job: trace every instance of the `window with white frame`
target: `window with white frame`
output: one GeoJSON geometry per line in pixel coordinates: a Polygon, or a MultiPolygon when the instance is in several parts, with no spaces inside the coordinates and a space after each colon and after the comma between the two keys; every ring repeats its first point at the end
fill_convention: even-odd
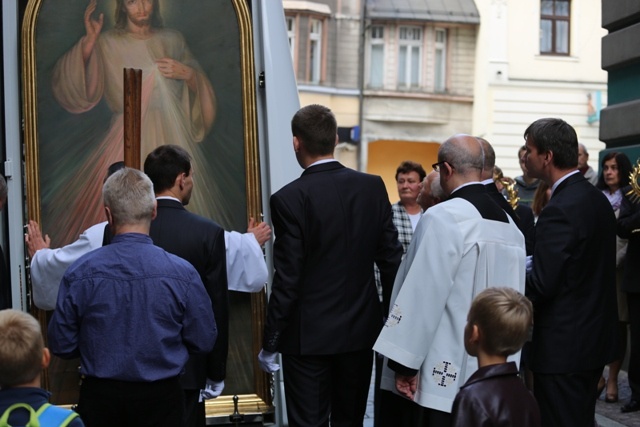
{"type": "Polygon", "coordinates": [[[369,86],[373,88],[383,88],[384,64],[384,26],[375,25],[371,27],[370,40],[369,82],[369,86]]]}
{"type": "Polygon", "coordinates": [[[315,19],[311,19],[310,22],[309,47],[309,81],[312,83],[319,83],[321,78],[322,44],[322,21],[315,19]]]}
{"type": "Polygon", "coordinates": [[[442,28],[435,28],[435,44],[434,67],[434,92],[443,92],[446,90],[447,50],[447,30],[442,28]]]}
{"type": "Polygon", "coordinates": [[[422,29],[418,27],[399,27],[399,40],[398,63],[398,74],[397,78],[399,88],[403,88],[418,87],[420,84],[421,68],[422,42],[422,29]]]}
{"type": "Polygon", "coordinates": [[[295,43],[295,18],[293,17],[287,16],[286,19],[286,23],[288,40],[290,48],[291,55],[293,60],[295,58],[294,54],[296,46],[295,43]]]}
{"type": "Polygon", "coordinates": [[[570,0],[541,0],[540,19],[540,54],[569,55],[570,16],[570,0]]]}

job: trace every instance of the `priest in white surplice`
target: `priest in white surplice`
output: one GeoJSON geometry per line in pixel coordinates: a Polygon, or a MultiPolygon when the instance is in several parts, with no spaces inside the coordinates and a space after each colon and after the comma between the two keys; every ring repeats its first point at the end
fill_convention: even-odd
{"type": "MultiPolygon", "coordinates": [[[[483,163],[483,151],[478,139],[468,135],[456,135],[444,142],[438,151],[438,163],[432,166],[440,173],[441,186],[449,199],[429,209],[417,225],[412,242],[396,276],[388,319],[373,349],[390,359],[383,373],[382,388],[394,391],[429,409],[427,414],[429,426],[448,426],[452,403],[459,388],[477,368],[477,360],[465,352],[463,336],[467,313],[476,294],[489,286],[507,286],[524,293],[525,273],[525,249],[523,236],[511,219],[488,195],[480,180],[483,163]]],[[[513,359],[519,359],[519,353],[513,359]]]]}

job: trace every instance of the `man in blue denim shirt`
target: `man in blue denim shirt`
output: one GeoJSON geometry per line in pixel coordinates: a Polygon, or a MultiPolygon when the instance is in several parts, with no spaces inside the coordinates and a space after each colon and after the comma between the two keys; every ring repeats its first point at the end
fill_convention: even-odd
{"type": "Polygon", "coordinates": [[[106,215],[114,235],[112,242],[83,256],[69,268],[62,279],[56,309],[49,324],[49,345],[52,352],[62,358],[80,357],[82,380],[78,410],[87,426],[139,425],[180,426],[184,407],[183,395],[178,379],[190,354],[210,352],[218,335],[210,300],[196,270],[187,262],[155,246],[148,235],[150,224],[156,213],[156,204],[151,181],[141,171],[125,168],[111,176],[104,184],[103,193],[106,215]]]}

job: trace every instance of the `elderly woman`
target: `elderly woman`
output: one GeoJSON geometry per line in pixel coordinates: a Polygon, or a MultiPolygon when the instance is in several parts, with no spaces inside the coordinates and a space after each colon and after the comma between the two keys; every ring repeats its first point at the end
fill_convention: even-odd
{"type": "Polygon", "coordinates": [[[410,243],[413,233],[422,213],[422,209],[418,203],[417,198],[420,191],[420,186],[427,173],[420,164],[412,161],[403,161],[397,169],[395,177],[400,200],[392,206],[394,224],[398,230],[400,243],[403,245],[403,254],[405,254],[410,243]]]}
{"type": "MultiPolygon", "coordinates": [[[[403,259],[409,246],[415,229],[423,211],[417,200],[421,188],[421,184],[426,175],[424,168],[418,163],[411,161],[403,161],[397,168],[395,177],[400,200],[392,206],[393,222],[398,231],[398,238],[403,247],[403,259]]],[[[408,420],[415,416],[419,418],[419,413],[414,411],[418,406],[388,391],[380,389],[380,382],[383,358],[379,355],[376,359],[375,394],[374,398],[375,426],[385,426],[390,425],[405,426],[404,421],[398,421],[402,418],[408,420]]],[[[378,270],[376,266],[375,274],[379,295],[382,294],[378,270]]]]}

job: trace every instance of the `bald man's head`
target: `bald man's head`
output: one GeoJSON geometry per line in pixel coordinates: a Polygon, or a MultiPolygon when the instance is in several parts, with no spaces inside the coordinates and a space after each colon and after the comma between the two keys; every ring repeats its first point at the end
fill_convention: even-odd
{"type": "Polygon", "coordinates": [[[442,144],[438,152],[438,162],[440,165],[440,179],[442,188],[447,196],[456,188],[464,183],[480,181],[484,163],[484,151],[481,143],[476,137],[465,134],[459,134],[451,137],[442,144]]]}
{"type": "Polygon", "coordinates": [[[493,174],[493,170],[495,165],[495,152],[490,143],[484,138],[478,137],[478,141],[481,143],[484,157],[483,168],[481,179],[484,180],[492,178],[493,174]]]}
{"type": "Polygon", "coordinates": [[[477,138],[466,134],[459,134],[451,137],[444,142],[441,146],[438,153],[438,158],[439,162],[445,161],[457,171],[457,173],[464,175],[470,172],[477,175],[483,169],[484,163],[484,158],[482,145],[477,138]]]}

